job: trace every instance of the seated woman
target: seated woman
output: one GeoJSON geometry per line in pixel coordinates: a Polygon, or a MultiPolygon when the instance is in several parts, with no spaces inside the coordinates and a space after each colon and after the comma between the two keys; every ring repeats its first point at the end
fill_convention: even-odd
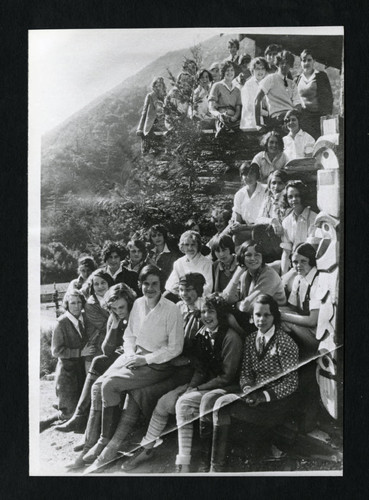
{"type": "Polygon", "coordinates": [[[101,346],[106,334],[106,327],[109,315],[104,296],[108,290],[114,283],[112,277],[102,269],[98,269],[92,273],[89,279],[89,296],[85,305],[85,310],[87,321],[86,327],[88,336],[88,340],[82,352],[85,357],[86,374],[88,371],[92,361],[95,356],[102,354],[101,346]]]}
{"type": "Polygon", "coordinates": [[[123,260],[127,255],[127,250],[121,243],[108,240],[104,242],[101,252],[101,258],[105,265],[102,269],[113,278],[114,284],[124,283],[134,290],[137,295],[141,295],[138,285],[138,276],[137,272],[130,270],[126,267],[125,268],[123,260]]]}
{"type": "Polygon", "coordinates": [[[288,135],[283,137],[284,149],[284,153],[287,157],[289,161],[298,158],[311,157],[315,142],[314,138],[306,132],[300,128],[301,114],[298,110],[291,110],[286,113],[284,121],[289,131],[288,135]]]}
{"type": "Polygon", "coordinates": [[[307,131],[315,140],[321,135],[320,118],[325,115],[331,115],[333,108],[333,96],[331,86],[327,74],[323,71],[317,71],[314,67],[315,61],[311,50],[304,49],[300,56],[302,69],[302,73],[295,80],[297,87],[298,94],[302,104],[302,123],[303,129],[307,131]]]}
{"type": "MultiPolygon", "coordinates": [[[[309,243],[302,243],[295,248],[291,258],[293,267],[297,274],[293,282],[291,293],[286,307],[281,308],[282,327],[298,345],[300,362],[305,362],[316,357],[318,352],[319,341],[315,338],[319,312],[321,304],[317,297],[318,283],[318,271],[316,267],[315,249],[309,243]]],[[[304,431],[309,432],[316,425],[316,417],[319,407],[319,393],[316,378],[316,362],[306,364],[300,370],[300,378],[301,408],[305,416],[303,423],[304,431]]]]}
{"type": "Polygon", "coordinates": [[[148,386],[169,378],[173,373],[174,367],[170,362],[182,352],[184,340],[183,327],[183,321],[179,308],[161,295],[162,282],[162,275],[160,269],[149,264],[142,269],[139,278],[142,287],[143,297],[138,298],[134,303],[123,340],[123,346],[124,354],[120,355],[104,374],[98,378],[91,388],[91,407],[85,435],[85,443],[83,451],[76,461],[91,463],[97,458],[108,443],[115,431],[117,421],[121,413],[120,406],[122,395],[131,390],[148,386]]]}
{"type": "Polygon", "coordinates": [[[165,126],[168,132],[173,132],[182,127],[189,118],[189,108],[191,99],[193,78],[189,72],[182,72],[177,76],[176,84],[168,93],[165,99],[164,107],[165,119],[165,126]]]}
{"type": "Polygon", "coordinates": [[[259,143],[264,149],[264,150],[255,155],[251,163],[255,163],[259,166],[260,172],[260,182],[266,183],[269,175],[275,170],[284,168],[288,160],[287,156],[284,152],[284,143],[281,134],[275,131],[271,131],[264,135],[259,143]]]}
{"type": "Polygon", "coordinates": [[[227,286],[237,268],[237,259],[235,253],[235,247],[232,238],[228,235],[217,236],[212,245],[212,253],[215,259],[213,263],[213,292],[222,292],[227,286]]]}
{"type": "MultiPolygon", "coordinates": [[[[204,325],[195,336],[195,355],[198,361],[195,371],[185,393],[178,399],[175,407],[178,431],[178,453],[176,458],[177,472],[185,473],[190,471],[193,428],[193,421],[207,413],[212,406],[212,400],[206,397],[208,393],[214,389],[225,389],[235,383],[240,363],[242,342],[238,334],[228,326],[227,317],[227,309],[225,301],[218,294],[213,294],[207,298],[201,312],[204,325]]],[[[202,430],[200,426],[200,437],[202,437],[202,430]]]]}
{"type": "Polygon", "coordinates": [[[240,62],[240,71],[233,81],[233,82],[240,90],[241,91],[246,82],[251,76],[251,72],[249,69],[249,65],[251,61],[251,56],[248,54],[246,54],[241,57],[240,62]]]}
{"type": "Polygon", "coordinates": [[[85,284],[88,278],[91,274],[96,268],[96,265],[93,258],[87,255],[85,255],[78,258],[78,277],[70,282],[66,294],[67,294],[75,290],[81,290],[83,285],[85,284]]]}
{"type": "Polygon", "coordinates": [[[166,89],[163,77],[159,77],[154,79],[151,85],[152,91],[146,95],[145,101],[136,134],[141,137],[141,150],[143,154],[147,153],[153,145],[154,132],[160,132],[165,130],[164,117],[164,101],[166,94],[166,89]]]}
{"type": "Polygon", "coordinates": [[[258,164],[253,163],[250,165],[246,162],[241,165],[239,169],[241,181],[244,185],[235,195],[234,199],[233,214],[233,221],[229,224],[230,232],[233,236],[236,249],[245,241],[251,238],[253,226],[256,221],[262,204],[264,199],[265,191],[265,187],[259,181],[260,176],[258,164]]]}
{"type": "MultiPolygon", "coordinates": [[[[259,84],[264,79],[267,74],[268,66],[267,62],[263,57],[258,57],[251,60],[250,68],[252,75],[245,83],[241,90],[242,109],[240,125],[240,130],[256,129],[255,115],[254,110],[254,104],[256,96],[259,90],[259,84]]],[[[262,116],[268,116],[265,97],[261,104],[261,123],[263,124],[262,116]]]]}
{"type": "Polygon", "coordinates": [[[79,430],[84,430],[87,420],[91,397],[91,387],[98,377],[104,373],[122,353],[123,337],[128,321],[129,314],[132,308],[136,296],[135,292],[122,282],[111,287],[105,294],[104,299],[108,310],[110,314],[108,320],[106,330],[106,335],[101,347],[103,355],[95,357],[93,360],[84,383],[83,389],[79,398],[76,409],[71,419],[67,422],[61,425],[55,427],[55,429],[64,432],[69,432],[79,430]]]}
{"type": "Polygon", "coordinates": [[[155,265],[161,269],[163,274],[164,280],[166,281],[171,273],[173,268],[174,261],[178,259],[178,253],[169,248],[168,243],[168,232],[166,228],[159,224],[155,224],[149,229],[148,234],[149,241],[153,246],[152,250],[149,251],[146,259],[147,263],[155,265]]]}
{"type": "Polygon", "coordinates": [[[201,69],[197,74],[196,78],[198,86],[196,88],[193,95],[193,100],[192,119],[199,122],[201,128],[206,129],[210,128],[214,129],[215,121],[209,110],[208,98],[213,78],[210,72],[206,69],[201,69]]]}
{"type": "Polygon", "coordinates": [[[264,255],[264,249],[256,242],[251,240],[242,244],[237,254],[238,267],[233,275],[231,280],[225,289],[222,294],[226,301],[234,307],[234,313],[237,320],[240,325],[247,324],[249,320],[253,304],[260,294],[266,294],[271,295],[278,305],[284,305],[286,302],[286,297],[283,285],[280,277],[274,269],[265,264],[264,255]]]}
{"type": "MultiPolygon", "coordinates": [[[[214,208],[211,213],[211,221],[214,225],[217,231],[217,233],[207,242],[206,246],[212,250],[215,242],[218,241],[218,238],[223,235],[230,234],[230,230],[229,223],[232,217],[232,211],[228,209],[214,208]]],[[[213,260],[215,260],[214,255],[213,256],[213,260]]]]}
{"type": "Polygon", "coordinates": [[[58,318],[58,322],[52,336],[51,351],[53,356],[58,358],[55,377],[56,393],[58,400],[58,414],[57,419],[64,420],[68,419],[72,416],[82,389],[85,378],[84,360],[82,352],[88,340],[86,329],[87,320],[86,315],[82,311],[85,304],[85,297],[79,290],[73,290],[65,295],[63,305],[66,312],[58,318]]]}
{"type": "Polygon", "coordinates": [[[137,276],[138,276],[142,268],[146,265],[147,249],[144,241],[137,239],[133,239],[128,242],[127,247],[129,253],[129,257],[124,260],[123,263],[129,270],[136,272],[137,276]]]}
{"type": "MultiPolygon", "coordinates": [[[[184,231],[188,231],[190,230],[195,231],[199,233],[201,238],[201,228],[199,223],[196,219],[192,218],[190,218],[185,222],[184,227],[184,231]]],[[[210,248],[206,245],[202,243],[201,246],[201,250],[200,250],[202,255],[207,256],[211,254],[211,252],[210,248]]]]}
{"type": "Polygon", "coordinates": [[[226,62],[223,66],[221,72],[222,76],[222,80],[214,84],[211,89],[208,100],[209,102],[209,109],[211,113],[216,119],[216,132],[215,137],[219,137],[220,134],[226,131],[233,131],[239,129],[239,122],[241,111],[241,97],[240,90],[234,85],[233,80],[235,76],[235,71],[232,62],[226,62]]]}
{"type": "Polygon", "coordinates": [[[283,275],[288,272],[290,265],[289,258],[292,252],[300,243],[305,242],[314,230],[314,223],[317,215],[310,207],[306,206],[307,188],[301,181],[289,181],[286,186],[286,198],[289,205],[292,210],[289,215],[286,216],[282,222],[283,231],[281,247],[283,249],[281,261],[281,274],[283,275]]]}
{"type": "MultiPolygon", "coordinates": [[[[116,457],[126,438],[133,429],[142,413],[147,419],[151,419],[147,433],[141,444],[148,443],[145,449],[150,450],[149,454],[144,453],[145,458],[149,458],[154,442],[151,442],[151,435],[160,436],[165,427],[170,413],[174,413],[175,403],[179,396],[184,393],[193,374],[193,363],[192,346],[194,337],[201,325],[200,311],[203,304],[202,294],[205,281],[204,277],[198,273],[188,273],[180,279],[179,293],[181,300],[177,305],[183,317],[184,325],[184,349],[180,356],[172,360],[175,370],[170,378],[151,385],[130,391],[127,395],[125,407],[113,437],[93,465],[91,469],[103,465],[116,457]]],[[[134,453],[134,459],[129,459],[130,469],[126,462],[122,468],[125,470],[132,469],[138,464],[135,459],[140,453],[134,453]]]]}
{"type": "Polygon", "coordinates": [[[190,230],[185,232],[180,236],[179,247],[180,251],[186,255],[174,261],[173,270],[166,283],[165,287],[166,291],[164,295],[177,303],[178,299],[179,281],[180,277],[190,272],[194,272],[202,274],[206,281],[204,288],[204,295],[208,295],[211,291],[213,286],[212,269],[212,261],[201,254],[201,238],[199,233],[195,231],[190,230]]]}
{"type": "Polygon", "coordinates": [[[216,400],[213,411],[213,430],[210,473],[225,472],[229,432],[232,418],[243,421],[249,424],[261,425],[265,428],[272,428],[283,423],[288,413],[297,406],[295,394],[298,386],[298,377],[296,369],[298,365],[298,349],[296,344],[283,330],[280,325],[280,315],[276,301],[270,295],[260,295],[256,300],[253,307],[253,320],[257,330],[247,337],[245,341],[239,387],[239,392],[224,395],[216,400]]]}

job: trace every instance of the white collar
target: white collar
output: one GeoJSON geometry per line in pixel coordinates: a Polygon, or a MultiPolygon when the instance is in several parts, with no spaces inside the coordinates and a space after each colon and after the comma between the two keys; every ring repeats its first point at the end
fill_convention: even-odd
{"type": "Polygon", "coordinates": [[[219,82],[223,84],[223,86],[225,86],[228,90],[228,91],[232,92],[235,88],[237,88],[234,84],[232,80],[231,85],[231,87],[230,87],[226,84],[224,79],[219,82]]]}
{"type": "Polygon", "coordinates": [[[115,273],[113,275],[108,265],[106,267],[106,271],[114,280],[115,278],[122,270],[123,263],[121,262],[119,267],[115,273]]]}
{"type": "Polygon", "coordinates": [[[317,268],[314,266],[305,277],[301,276],[300,279],[300,280],[304,280],[311,286],[312,283],[315,276],[317,272],[317,268]]]}
{"type": "Polygon", "coordinates": [[[80,320],[83,325],[84,323],[82,314],[77,318],[68,311],[65,312],[66,316],[72,323],[79,332],[79,323],[78,323],[80,320]]]}
{"type": "Polygon", "coordinates": [[[185,261],[188,262],[197,262],[200,258],[202,254],[200,253],[202,252],[198,252],[198,254],[197,254],[192,258],[194,259],[188,259],[188,258],[185,254],[184,258],[185,256],[185,261]]]}
{"type": "Polygon", "coordinates": [[[263,337],[265,338],[265,344],[266,344],[270,341],[273,336],[275,332],[275,325],[272,325],[272,326],[267,332],[263,334],[260,330],[258,330],[256,339],[263,337]]]}
{"type": "Polygon", "coordinates": [[[296,133],[294,137],[293,137],[291,132],[288,132],[290,133],[286,136],[289,137],[293,140],[294,140],[294,138],[298,136],[302,136],[304,132],[301,128],[300,128],[298,132],[296,133]]]}

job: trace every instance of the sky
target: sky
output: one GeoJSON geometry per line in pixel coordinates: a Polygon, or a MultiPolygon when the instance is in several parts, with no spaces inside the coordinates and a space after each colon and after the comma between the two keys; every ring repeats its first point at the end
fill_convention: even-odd
{"type": "Polygon", "coordinates": [[[58,125],[97,97],[113,88],[157,58],[170,51],[188,48],[220,33],[234,33],[278,31],[286,33],[296,31],[300,34],[305,30],[310,33],[320,29],[326,34],[328,28],[303,28],[224,28],[148,29],[101,29],[79,30],[30,30],[29,35],[29,105],[32,128],[37,130],[41,135],[58,125]]]}

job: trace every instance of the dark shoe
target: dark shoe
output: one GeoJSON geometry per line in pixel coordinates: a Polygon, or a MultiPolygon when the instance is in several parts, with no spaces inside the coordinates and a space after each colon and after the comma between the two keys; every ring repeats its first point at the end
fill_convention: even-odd
{"type": "Polygon", "coordinates": [[[133,470],[141,464],[145,462],[150,460],[154,455],[154,449],[152,448],[148,449],[144,448],[139,448],[134,454],[134,455],[127,460],[121,467],[122,470],[127,471],[133,470]]]}
{"type": "Polygon", "coordinates": [[[108,443],[108,439],[106,438],[102,438],[100,437],[97,443],[84,455],[83,460],[86,464],[92,464],[97,459],[108,443]]]}
{"type": "Polygon", "coordinates": [[[85,430],[87,422],[87,416],[81,415],[74,415],[71,419],[64,423],[60,425],[55,426],[55,429],[62,432],[68,432],[77,431],[82,432],[85,430]]]}

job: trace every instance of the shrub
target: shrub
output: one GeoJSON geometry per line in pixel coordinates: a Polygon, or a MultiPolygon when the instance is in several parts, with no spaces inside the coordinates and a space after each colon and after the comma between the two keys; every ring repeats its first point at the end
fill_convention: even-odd
{"type": "Polygon", "coordinates": [[[46,328],[41,327],[40,338],[40,377],[47,375],[54,372],[56,368],[57,359],[52,356],[51,351],[51,342],[53,329],[50,326],[46,328]]]}

